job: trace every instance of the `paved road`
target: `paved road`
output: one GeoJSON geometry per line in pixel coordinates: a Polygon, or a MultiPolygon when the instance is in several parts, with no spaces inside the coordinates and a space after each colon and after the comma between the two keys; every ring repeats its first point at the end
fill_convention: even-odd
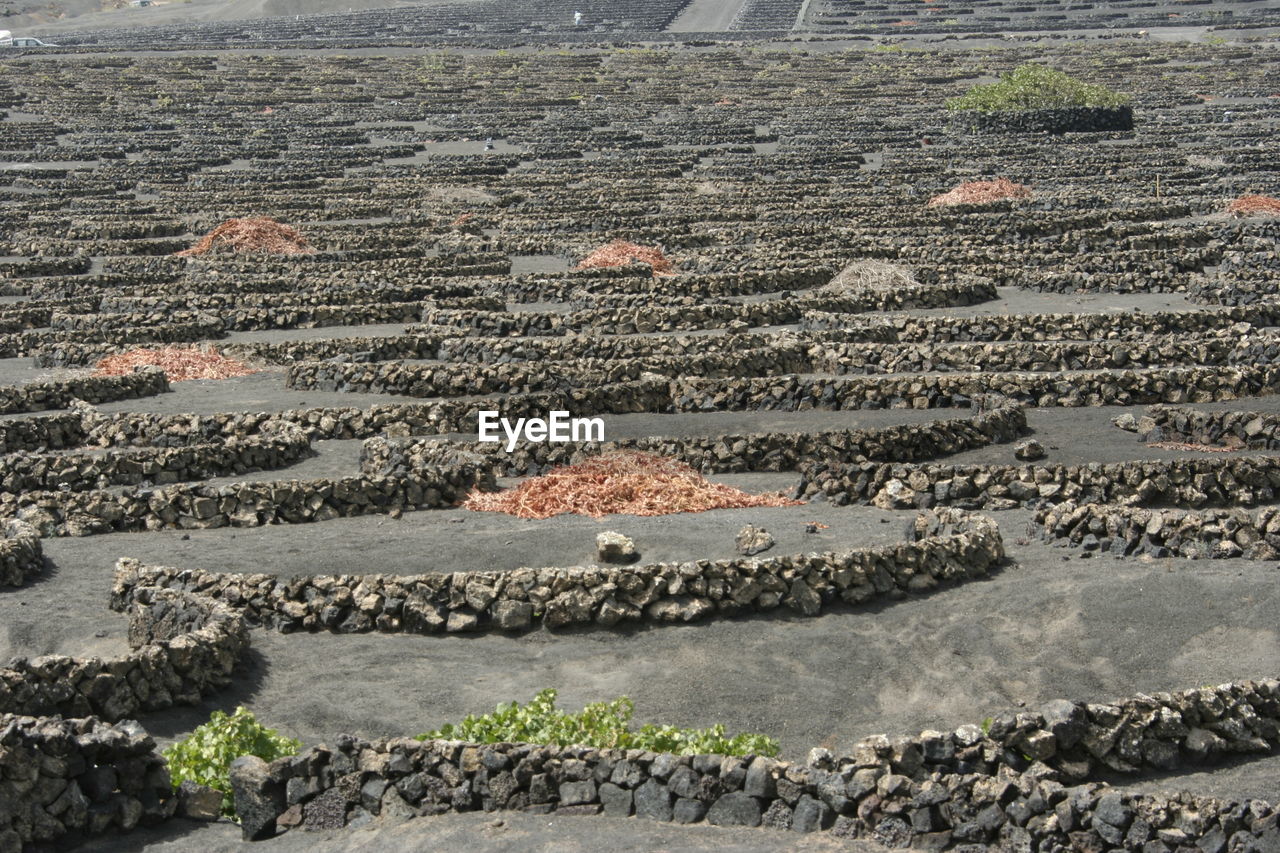
{"type": "Polygon", "coordinates": [[[666,30],[672,32],[714,32],[727,31],[730,25],[739,12],[746,4],[746,0],[693,0],[666,30]]]}

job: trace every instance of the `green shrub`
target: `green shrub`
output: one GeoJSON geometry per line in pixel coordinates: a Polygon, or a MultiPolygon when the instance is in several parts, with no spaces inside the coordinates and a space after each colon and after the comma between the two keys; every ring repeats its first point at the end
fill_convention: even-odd
{"type": "Polygon", "coordinates": [[[196,728],[188,737],[164,750],[163,754],[168,761],[172,783],[175,787],[188,780],[223,792],[223,814],[235,818],[228,770],[235,759],[245,755],[254,755],[267,761],[283,756],[297,754],[302,745],[298,740],[282,736],[260,724],[251,712],[241,706],[230,715],[218,710],[212,713],[208,722],[196,728]]]}
{"type": "Polygon", "coordinates": [[[1006,74],[996,83],[975,86],[962,96],[947,101],[947,108],[954,111],[965,110],[993,111],[1071,107],[1114,107],[1128,103],[1128,96],[1113,92],[1100,85],[1084,83],[1062,72],[1032,63],[1027,63],[1006,74]]]}
{"type": "Polygon", "coordinates": [[[545,689],[523,706],[516,702],[499,704],[494,713],[479,716],[469,715],[461,723],[445,725],[441,729],[418,736],[418,740],[435,739],[459,740],[476,743],[525,743],[604,748],[639,749],[680,754],[777,755],[780,748],[776,740],[765,735],[744,733],[729,737],[720,723],[704,730],[647,724],[635,730],[630,727],[635,704],[627,697],[587,705],[581,712],[571,713],[555,708],[557,690],[545,689]]]}

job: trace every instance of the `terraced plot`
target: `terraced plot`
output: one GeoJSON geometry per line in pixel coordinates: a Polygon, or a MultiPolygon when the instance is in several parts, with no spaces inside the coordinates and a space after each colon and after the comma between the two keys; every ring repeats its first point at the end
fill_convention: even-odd
{"type": "MultiPolygon", "coordinates": [[[[1263,42],[1018,41],[1000,49],[890,50],[802,41],[498,50],[529,21],[500,22],[500,3],[479,3],[474,50],[117,53],[122,36],[84,35],[69,52],[0,59],[0,518],[0,653],[0,849],[248,849],[233,824],[197,822],[198,797],[175,794],[157,749],[237,704],[306,745],[302,755],[239,771],[242,830],[269,850],[431,844],[481,849],[822,848],[1261,850],[1277,844],[1280,726],[1275,568],[1280,556],[1280,315],[1276,217],[1227,215],[1227,202],[1245,194],[1277,195],[1277,57],[1263,42]],[[748,493],[781,492],[787,505],[664,515],[520,517],[465,509],[463,501],[607,452],[657,453],[748,493]],[[781,756],[684,756],[635,750],[404,739],[551,686],[569,708],[625,693],[643,721],[773,734],[781,756]],[[1133,95],[1134,130],[1087,133],[968,132],[942,106],[976,82],[1033,59],[1133,95]],[[249,376],[181,382],[159,370],[95,376],[96,362],[137,348],[204,345],[256,368],[249,376]],[[224,220],[264,215],[298,229],[314,252],[180,254],[224,220]],[[563,411],[604,422],[604,441],[479,441],[482,411],[513,419],[563,411]],[[1029,186],[1029,198],[953,207],[927,204],[958,184],[997,177],[1029,186]],[[579,261],[615,239],[658,248],[672,264],[579,268],[579,261]],[[596,552],[605,530],[632,538],[639,558],[613,565],[596,552]],[[746,525],[768,530],[773,546],[747,555],[734,539],[746,525]]],[[[323,43],[348,17],[262,23],[271,40],[323,43]]],[[[665,28],[683,5],[652,3],[632,26],[599,24],[601,42],[665,28]]],[[[786,4],[745,3],[738,25],[762,31],[801,11],[786,4]]],[[[406,41],[434,39],[445,13],[392,10],[369,20],[419,22],[406,41]]],[[[815,1],[806,14],[828,17],[855,31],[862,12],[815,1]]],[[[226,44],[234,25],[191,28],[191,44],[226,44]]]]}

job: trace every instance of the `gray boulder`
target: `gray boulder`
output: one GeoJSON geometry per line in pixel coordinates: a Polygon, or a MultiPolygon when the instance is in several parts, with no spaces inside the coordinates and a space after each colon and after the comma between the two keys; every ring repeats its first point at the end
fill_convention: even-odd
{"type": "Polygon", "coordinates": [[[1020,460],[1027,461],[1033,461],[1041,459],[1046,455],[1045,449],[1041,443],[1033,438],[1015,445],[1015,457],[1020,460]]]}
{"type": "Polygon", "coordinates": [[[601,562],[619,564],[627,564],[635,561],[639,555],[632,539],[622,534],[612,531],[606,531],[597,535],[596,540],[597,559],[601,562]]]}
{"type": "Polygon", "coordinates": [[[752,556],[768,550],[774,546],[775,542],[771,534],[766,530],[750,525],[746,525],[740,530],[735,539],[737,552],[745,556],[752,556]]]}

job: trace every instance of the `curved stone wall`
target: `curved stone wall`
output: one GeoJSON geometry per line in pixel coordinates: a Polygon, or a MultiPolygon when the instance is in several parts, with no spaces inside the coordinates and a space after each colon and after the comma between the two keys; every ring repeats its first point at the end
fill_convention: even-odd
{"type": "Polygon", "coordinates": [[[185,484],[152,489],[133,488],[120,493],[96,491],[0,493],[0,518],[18,518],[38,530],[41,536],[79,536],[105,533],[168,529],[207,529],[231,526],[252,527],[277,523],[306,523],[367,514],[395,514],[408,510],[440,508],[457,505],[476,486],[494,488],[492,471],[479,465],[463,463],[447,469],[423,469],[401,477],[353,477],[326,479],[241,482],[220,486],[185,484]]]}
{"type": "Polygon", "coordinates": [[[112,725],[95,718],[57,718],[22,716],[0,713],[0,791],[5,794],[0,812],[0,850],[17,851],[36,848],[64,836],[94,836],[115,831],[123,832],[172,817],[178,804],[164,759],[158,754],[154,740],[133,720],[112,725]]]}
{"type": "Polygon", "coordinates": [[[1047,133],[1052,134],[1133,131],[1134,119],[1132,106],[1114,107],[1077,107],[1049,109],[987,111],[969,110],[952,113],[951,128],[956,131],[975,133],[1047,133]]]}
{"type": "Polygon", "coordinates": [[[24,385],[0,387],[0,414],[6,414],[65,408],[74,398],[96,403],[157,395],[169,390],[169,380],[161,370],[143,369],[127,375],[114,377],[92,377],[29,383],[24,385]]]}
{"type": "Polygon", "coordinates": [[[1151,406],[1144,417],[1124,422],[1122,427],[1137,433],[1140,441],[1149,442],[1169,441],[1194,443],[1212,447],[1224,447],[1272,450],[1280,448],[1280,415],[1268,412],[1236,411],[1204,412],[1185,407],[1163,406],[1151,406]]]}
{"type": "Polygon", "coordinates": [[[1206,402],[1272,393],[1280,388],[1280,368],[1271,366],[1181,367],[1115,371],[1111,370],[1046,373],[980,373],[826,378],[820,377],[787,377],[724,379],[680,379],[670,383],[675,411],[707,411],[887,408],[931,408],[966,405],[976,394],[998,393],[1023,404],[1044,407],[1068,407],[1157,403],[1206,402]]]}
{"type": "Polygon", "coordinates": [[[139,448],[98,452],[23,453],[0,455],[0,490],[13,494],[62,489],[81,491],[119,485],[162,484],[233,475],[285,467],[311,455],[311,441],[306,431],[283,423],[279,429],[252,437],[232,438],[217,444],[199,444],[173,448],[139,448]]]}
{"type": "Polygon", "coordinates": [[[75,367],[92,365],[103,356],[119,350],[141,345],[194,343],[222,339],[225,334],[222,322],[216,319],[192,323],[162,323],[113,329],[95,329],[77,332],[57,331],[34,331],[0,336],[0,356],[8,358],[30,357],[35,365],[41,367],[75,367]]]}
{"type": "Polygon", "coordinates": [[[1086,341],[1212,334],[1236,323],[1248,323],[1259,328],[1280,324],[1280,305],[1266,303],[1236,308],[1212,308],[1195,311],[1154,311],[1137,314],[1116,312],[1087,314],[1048,313],[1038,314],[987,315],[976,317],[921,317],[901,316],[872,318],[807,311],[801,322],[805,329],[856,332],[866,329],[868,333],[889,334],[888,341],[906,343],[988,342],[1003,341],[1086,341]]]}
{"type": "Polygon", "coordinates": [[[263,837],[283,827],[337,828],[362,815],[514,810],[539,814],[632,816],[661,821],[761,827],[874,841],[886,846],[940,849],[969,845],[1007,849],[1053,850],[1160,849],[1183,846],[1209,850],[1262,849],[1280,839],[1275,806],[1259,801],[1233,802],[1183,794],[1137,795],[1092,782],[1068,788],[1078,776],[1019,754],[1028,751],[1051,761],[1058,744],[1083,756],[1074,770],[1086,777],[1110,768],[1192,766],[1242,752],[1270,751],[1276,747],[1280,682],[1269,680],[1124,700],[1113,704],[1051,703],[1041,712],[994,716],[985,735],[978,725],[890,740],[882,736],[861,742],[849,756],[837,759],[824,749],[814,750],[805,765],[756,756],[676,755],[632,750],[400,739],[367,740],[349,735],[266,766],[247,766],[232,773],[238,779],[267,778],[275,785],[261,794],[246,783],[236,803],[253,808],[257,820],[245,827],[245,837],[263,837]],[[953,766],[990,768],[955,772],[953,766]]]}
{"type": "Polygon", "coordinates": [[[28,524],[11,520],[5,524],[4,539],[0,539],[0,588],[9,587],[21,587],[44,571],[44,562],[43,551],[37,531],[28,524]]]}
{"type": "Polygon", "coordinates": [[[646,565],[633,567],[519,569],[509,572],[466,572],[397,576],[376,574],[284,579],[262,574],[242,575],[148,566],[126,559],[119,562],[111,600],[116,607],[133,601],[139,590],[172,587],[234,604],[250,622],[289,631],[448,633],[592,625],[607,627],[629,622],[672,623],[784,609],[812,616],[839,602],[857,604],[904,592],[921,593],[945,583],[983,577],[1003,561],[1003,543],[997,526],[985,517],[945,511],[911,528],[922,538],[905,544],[835,553],[646,565]]]}
{"type": "Polygon", "coordinates": [[[388,475],[434,465],[449,465],[461,458],[479,457],[493,466],[496,476],[538,475],[557,465],[572,464],[587,456],[621,450],[636,450],[679,459],[702,473],[796,470],[804,461],[821,460],[836,464],[874,460],[917,461],[1001,442],[1012,441],[1026,431],[1025,413],[1019,408],[1005,406],[970,417],[875,429],[830,431],[815,433],[770,433],[673,438],[654,437],[602,442],[574,442],[562,444],[519,442],[510,453],[502,443],[449,441],[436,439],[410,440],[367,439],[361,452],[362,471],[371,476],[388,475]]]}
{"type": "Polygon", "coordinates": [[[229,683],[231,674],[248,647],[248,631],[240,614],[212,598],[174,590],[136,589],[129,603],[129,641],[134,650],[124,657],[109,660],[50,655],[34,658],[13,658],[0,672],[0,713],[45,716],[93,715],[109,721],[122,720],[143,711],[159,710],[178,704],[197,704],[203,695],[229,683]]]}
{"type": "Polygon", "coordinates": [[[1280,559],[1280,509],[1268,506],[1257,510],[1231,509],[1164,509],[1067,501],[1056,505],[1046,505],[1036,512],[1034,524],[1040,527],[1040,538],[1081,548],[1085,554],[1148,555],[1152,557],[1219,558],[1280,559]]]}
{"type": "Polygon", "coordinates": [[[803,464],[795,496],[810,499],[819,494],[839,505],[862,502],[897,508],[949,505],[970,508],[1009,509],[1024,503],[1068,500],[1103,503],[1134,502],[1192,507],[1250,505],[1272,501],[1280,484],[1280,457],[1258,455],[1167,460],[1139,460],[1121,463],[992,465],[902,464],[870,462],[843,466],[814,463],[803,464]]]}
{"type": "Polygon", "coordinates": [[[653,356],[640,359],[581,360],[544,364],[419,364],[388,362],[373,364],[320,362],[301,362],[287,367],[286,384],[291,388],[335,391],[384,393],[418,397],[451,397],[552,391],[570,388],[588,388],[661,377],[674,377],[694,373],[711,376],[768,375],[807,372],[811,364],[801,345],[797,344],[757,350],[742,349],[732,353],[678,356],[653,356]]]}

